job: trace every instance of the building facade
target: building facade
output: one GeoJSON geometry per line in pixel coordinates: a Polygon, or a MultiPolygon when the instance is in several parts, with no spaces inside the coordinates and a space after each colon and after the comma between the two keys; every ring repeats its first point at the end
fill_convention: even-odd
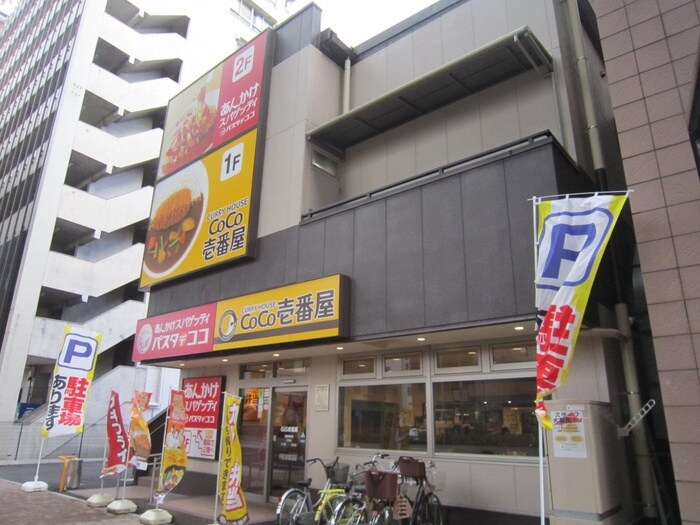
{"type": "MultiPolygon", "coordinates": [[[[21,3],[8,20],[1,35],[0,146],[0,267],[3,275],[0,305],[0,382],[3,386],[0,421],[8,425],[28,409],[44,403],[65,324],[76,325],[103,334],[97,373],[98,377],[121,365],[129,365],[135,322],[146,315],[148,295],[137,289],[143,256],[146,221],[149,215],[166,106],[171,97],[242,44],[272,24],[284,13],[273,1],[211,1],[205,11],[195,2],[49,0],[21,3]]],[[[131,383],[128,375],[111,375],[111,387],[131,383]]],[[[12,425],[3,427],[3,436],[13,435],[12,425]]]]}
{"type": "Polygon", "coordinates": [[[700,40],[700,20],[697,2],[659,0],[649,2],[593,1],[597,16],[627,184],[635,191],[631,209],[638,242],[639,262],[649,308],[649,337],[653,338],[659,380],[656,388],[663,399],[676,487],[683,523],[700,523],[700,503],[697,496],[700,491],[700,381],[698,373],[700,320],[698,293],[700,254],[700,185],[697,160],[698,100],[698,47],[700,40]]]}
{"type": "MultiPolygon", "coordinates": [[[[629,319],[645,315],[646,307],[634,280],[634,235],[628,212],[623,215],[595,286],[568,382],[550,401],[552,410],[582,412],[581,434],[566,451],[549,437],[545,474],[540,470],[538,432],[532,404],[535,389],[533,197],[626,189],[622,163],[595,16],[588,2],[442,0],[356,48],[347,48],[331,30],[321,30],[319,9],[313,4],[267,33],[269,82],[260,81],[259,121],[226,143],[192,155],[155,185],[175,194],[179,174],[206,173],[208,189],[187,183],[187,193],[217,200],[236,158],[258,179],[247,197],[217,208],[188,202],[172,244],[182,241],[185,249],[163,267],[145,265],[141,283],[151,294],[148,315],[137,331],[133,360],[179,368],[190,382],[219,377],[227,392],[242,396],[243,485],[248,497],[268,501],[295,480],[312,474],[315,486],[322,485],[322,471],[306,468],[305,459],[338,457],[350,466],[370,459],[377,450],[432,460],[446,479],[440,495],[454,524],[476,514],[483,519],[508,513],[521,523],[534,522],[544,506],[551,523],[633,523],[641,517],[652,519],[674,506],[672,497],[656,499],[652,487],[664,477],[650,465],[643,423],[628,437],[617,436],[646,395],[653,378],[637,389],[637,357],[654,352],[629,319]],[[254,239],[248,249],[215,265],[216,256],[230,256],[243,218],[233,220],[249,206],[256,222],[254,239]],[[205,318],[200,330],[178,332],[177,324],[191,328],[205,318]],[[252,148],[244,137],[255,131],[258,141],[252,148]],[[171,269],[187,260],[182,273],[171,269]]],[[[183,492],[213,491],[218,464],[212,459],[192,459],[182,486],[183,492]]],[[[153,257],[172,257],[157,238],[166,199],[157,199],[152,209],[153,257]]],[[[242,65],[253,51],[231,57],[242,65]]],[[[655,417],[664,422],[660,402],[655,417]]]]}

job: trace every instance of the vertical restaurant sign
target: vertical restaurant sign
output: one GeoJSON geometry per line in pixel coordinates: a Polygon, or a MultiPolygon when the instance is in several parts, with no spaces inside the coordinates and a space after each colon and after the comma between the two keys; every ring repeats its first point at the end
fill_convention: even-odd
{"type": "Polygon", "coordinates": [[[244,524],[248,522],[247,506],[242,487],[242,454],[240,441],[238,437],[237,427],[238,415],[240,411],[241,397],[224,394],[224,416],[222,424],[222,433],[217,495],[221,506],[219,515],[216,523],[229,523],[244,524]]]}
{"type": "Polygon", "coordinates": [[[553,430],[552,420],[547,414],[544,398],[552,393],[564,383],[569,372],[578,335],[597,270],[619,214],[627,199],[627,194],[597,194],[591,197],[575,198],[568,197],[554,200],[535,199],[536,222],[537,226],[536,299],[538,332],[537,337],[537,357],[536,376],[537,392],[535,401],[537,418],[546,429],[553,430]]]}
{"type": "Polygon", "coordinates": [[[123,422],[119,397],[117,391],[112,391],[109,402],[107,418],[107,433],[109,448],[109,453],[104,468],[102,469],[100,478],[123,472],[126,468],[130,459],[133,454],[133,450],[129,447],[128,438],[123,422]]]}
{"type": "Polygon", "coordinates": [[[342,336],[346,334],[346,305],[342,303],[347,300],[348,278],[339,274],[217,302],[217,317],[214,345],[214,351],[246,347],[342,336]]]}
{"type": "Polygon", "coordinates": [[[271,31],[265,31],[173,98],[169,103],[160,158],[158,177],[159,179],[177,171],[201,156],[258,125],[266,89],[265,80],[266,53],[273,35],[271,31]]]}
{"type": "Polygon", "coordinates": [[[175,174],[159,182],[155,187],[150,220],[147,232],[140,286],[146,287],[156,283],[196,271],[203,268],[248,255],[253,240],[254,219],[253,214],[255,157],[257,145],[258,130],[254,129],[189,165],[175,174]]]}
{"type": "Polygon", "coordinates": [[[189,458],[216,459],[216,448],[220,423],[221,405],[221,396],[223,388],[223,376],[215,376],[211,377],[184,378],[182,386],[184,392],[186,409],[188,417],[185,432],[186,451],[189,458]]]}
{"type": "Polygon", "coordinates": [[[132,355],[132,361],[137,362],[144,360],[168,358],[203,353],[212,351],[213,340],[216,312],[216,303],[205,305],[139,320],[137,324],[132,355]]]}
{"type": "Polygon", "coordinates": [[[88,391],[92,381],[101,334],[96,334],[66,325],[64,332],[63,343],[54,370],[46,416],[41,432],[44,438],[61,435],[80,434],[83,430],[84,418],[88,391]]]}
{"type": "Polygon", "coordinates": [[[158,492],[169,492],[177,486],[185,474],[187,463],[187,458],[185,450],[185,427],[187,423],[187,413],[185,405],[185,393],[180,390],[171,390],[162,456],[161,473],[158,492]]]}

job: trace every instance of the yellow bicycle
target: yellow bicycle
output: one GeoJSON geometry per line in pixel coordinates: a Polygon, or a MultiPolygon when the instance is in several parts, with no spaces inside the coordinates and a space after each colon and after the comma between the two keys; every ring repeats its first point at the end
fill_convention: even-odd
{"type": "Polygon", "coordinates": [[[298,487],[291,488],[284,493],[280,499],[276,511],[277,525],[325,525],[331,520],[336,506],[344,500],[349,489],[347,482],[349,465],[337,463],[340,458],[336,457],[332,463],[325,463],[319,458],[310,459],[306,462],[312,464],[318,462],[323,466],[326,476],[326,482],[323,489],[319,490],[318,499],[314,503],[310,492],[311,478],[297,482],[298,487]]]}

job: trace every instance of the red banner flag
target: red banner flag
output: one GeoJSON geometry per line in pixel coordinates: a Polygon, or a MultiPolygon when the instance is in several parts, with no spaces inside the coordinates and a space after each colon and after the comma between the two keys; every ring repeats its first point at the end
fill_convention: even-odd
{"type": "Polygon", "coordinates": [[[127,434],[123,423],[119,396],[116,391],[112,391],[109,404],[107,418],[107,435],[109,447],[109,452],[105,466],[101,472],[101,478],[123,472],[127,467],[128,462],[133,455],[133,450],[129,447],[127,434]]]}

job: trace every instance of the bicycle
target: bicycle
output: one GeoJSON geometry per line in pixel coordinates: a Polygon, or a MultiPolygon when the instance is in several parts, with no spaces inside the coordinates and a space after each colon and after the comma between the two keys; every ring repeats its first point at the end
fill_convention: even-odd
{"type": "Polygon", "coordinates": [[[282,496],[279,501],[276,512],[277,525],[325,525],[331,520],[334,510],[339,503],[344,500],[349,488],[347,481],[349,465],[338,463],[339,459],[337,456],[332,463],[325,463],[319,458],[313,458],[306,461],[310,464],[320,462],[324,469],[326,476],[326,482],[323,488],[318,491],[318,499],[313,503],[310,487],[312,478],[297,482],[298,487],[288,489],[282,496]]]}
{"type": "Polygon", "coordinates": [[[379,459],[387,458],[388,454],[378,453],[373,456],[372,460],[356,466],[353,476],[354,483],[350,494],[337,506],[332,519],[329,525],[388,525],[392,523],[393,505],[398,493],[397,487],[399,476],[393,465],[385,468],[379,463],[379,459]]]}
{"type": "MultiPolygon", "coordinates": [[[[436,487],[428,482],[426,471],[426,465],[424,462],[408,456],[402,456],[397,460],[397,464],[402,477],[414,479],[417,485],[417,490],[410,517],[401,521],[405,525],[444,525],[444,514],[442,506],[438,497],[434,491],[436,487]]],[[[431,461],[427,467],[431,469],[435,469],[435,464],[431,461]]]]}
{"type": "Polygon", "coordinates": [[[353,473],[351,476],[351,490],[343,502],[337,506],[332,519],[329,525],[363,525],[368,523],[368,513],[371,506],[366,498],[365,483],[366,472],[373,469],[385,470],[390,470],[393,466],[383,467],[379,461],[389,456],[389,454],[378,452],[373,455],[371,460],[356,465],[353,473]]]}

